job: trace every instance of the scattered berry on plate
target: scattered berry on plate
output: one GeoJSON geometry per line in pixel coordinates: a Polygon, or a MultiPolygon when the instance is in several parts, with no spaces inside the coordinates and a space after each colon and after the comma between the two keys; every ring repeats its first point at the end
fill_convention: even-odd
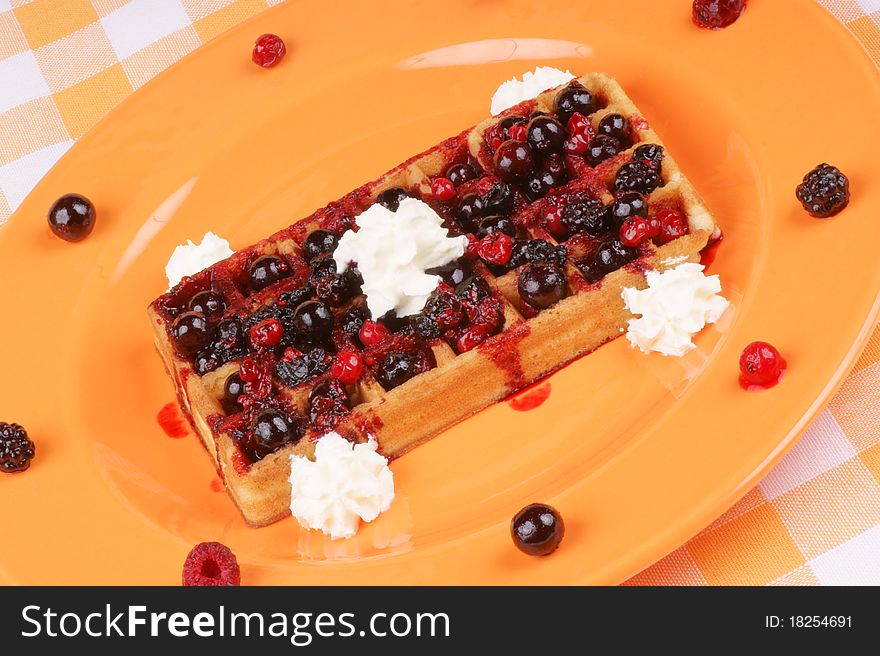
{"type": "Polygon", "coordinates": [[[35,445],[29,438],[24,428],[16,423],[0,422],[0,471],[7,473],[21,472],[27,469],[35,455],[35,445]]]}
{"type": "Polygon", "coordinates": [[[729,26],[737,20],[746,8],[746,0],[693,0],[693,20],[698,26],[715,30],[729,26]]]}
{"type": "Polygon", "coordinates": [[[835,167],[824,163],[819,165],[805,175],[802,182],[796,189],[796,195],[806,211],[813,217],[822,218],[829,218],[840,212],[848,205],[850,197],[848,177],[835,167]]]}
{"type": "Polygon", "coordinates": [[[254,63],[264,68],[270,68],[275,66],[282,60],[286,53],[286,47],[282,39],[276,35],[272,34],[263,34],[256,40],[252,55],[252,59],[254,63]]]}
{"type": "Polygon", "coordinates": [[[182,575],[182,582],[184,586],[240,586],[240,568],[233,552],[223,544],[216,542],[204,542],[197,545],[191,550],[184,563],[182,575]]]}
{"type": "Polygon", "coordinates": [[[747,388],[755,387],[764,388],[770,387],[778,383],[786,368],[786,362],[776,348],[767,342],[755,341],[746,346],[740,357],[740,383],[747,388]]]}
{"type": "Polygon", "coordinates": [[[96,213],[93,205],[88,199],[78,194],[66,194],[55,201],[48,214],[48,221],[50,228],[55,235],[68,242],[78,242],[83,240],[92,232],[96,219],[96,213]]]}
{"type": "Polygon", "coordinates": [[[512,520],[511,527],[511,534],[515,545],[523,552],[529,555],[538,556],[548,555],[557,549],[564,536],[565,528],[564,522],[558,511],[549,505],[541,504],[530,504],[519,511],[512,520]]]}

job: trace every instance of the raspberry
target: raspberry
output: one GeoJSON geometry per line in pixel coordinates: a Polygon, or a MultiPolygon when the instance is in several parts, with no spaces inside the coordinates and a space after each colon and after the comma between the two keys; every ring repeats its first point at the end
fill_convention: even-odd
{"type": "Polygon", "coordinates": [[[656,214],[655,218],[660,224],[659,235],[655,238],[658,244],[665,244],[687,234],[689,230],[687,222],[684,216],[680,211],[672,209],[668,209],[660,211],[656,214]]]}
{"type": "Polygon", "coordinates": [[[276,35],[270,34],[263,34],[256,40],[252,55],[252,59],[254,63],[264,68],[271,68],[279,63],[286,53],[286,48],[282,39],[276,35]]]}
{"type": "Polygon", "coordinates": [[[240,569],[236,557],[229,548],[219,542],[202,542],[194,547],[187,557],[183,567],[182,580],[184,586],[240,586],[240,569]]]}
{"type": "Polygon", "coordinates": [[[281,340],[284,335],[284,330],[282,324],[276,319],[270,318],[262,321],[251,327],[249,331],[250,342],[257,348],[267,348],[276,346],[281,340]]]}
{"type": "Polygon", "coordinates": [[[21,472],[27,469],[35,455],[35,445],[28,437],[27,433],[23,427],[15,423],[0,422],[0,471],[7,473],[21,472]]]}
{"type": "Polygon", "coordinates": [[[822,163],[804,176],[802,183],[796,188],[796,195],[807,212],[812,216],[818,218],[828,218],[837,214],[847,206],[850,198],[849,189],[849,180],[838,168],[822,163]]]}
{"type": "Polygon", "coordinates": [[[442,177],[438,177],[433,180],[431,184],[431,190],[432,194],[437,200],[444,201],[452,199],[455,195],[455,186],[449,179],[442,177]]]}
{"type": "Polygon", "coordinates": [[[480,241],[477,250],[480,257],[487,263],[497,265],[505,265],[510,259],[512,251],[513,239],[508,235],[501,232],[496,232],[488,235],[480,241]]]}
{"type": "Polygon", "coordinates": [[[332,368],[332,375],[345,385],[353,385],[359,380],[363,372],[363,364],[361,356],[355,351],[351,349],[343,349],[337,355],[332,368]]]}
{"type": "Polygon", "coordinates": [[[369,320],[364,321],[359,333],[359,339],[364,346],[372,346],[381,342],[390,335],[391,331],[383,324],[369,320]]]}
{"type": "Polygon", "coordinates": [[[770,386],[778,382],[785,368],[786,364],[778,350],[767,342],[755,341],[746,346],[741,355],[740,362],[741,382],[747,385],[770,386]]]}

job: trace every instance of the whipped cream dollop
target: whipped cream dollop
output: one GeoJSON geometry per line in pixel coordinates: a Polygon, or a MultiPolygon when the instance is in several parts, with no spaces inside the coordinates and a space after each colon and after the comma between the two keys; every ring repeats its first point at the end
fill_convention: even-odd
{"type": "Polygon", "coordinates": [[[568,70],[564,71],[551,67],[538,66],[534,72],[524,72],[521,82],[515,77],[501,84],[495,92],[491,101],[491,113],[495,115],[525,100],[533,98],[547,90],[566,83],[575,78],[568,70]]]}
{"type": "Polygon", "coordinates": [[[447,264],[463,255],[468,242],[465,236],[449,237],[440,217],[429,205],[417,199],[405,198],[400,203],[396,213],[376,203],[356,218],[357,231],[348,231],[342,236],[334,253],[338,272],[343,273],[352,262],[356,262],[364,282],[362,287],[372,316],[378,318],[393,309],[401,317],[415,314],[421,311],[440,280],[439,276],[427,274],[425,270],[447,264]]]}
{"type": "Polygon", "coordinates": [[[627,337],[631,344],[646,353],[657,352],[672,356],[681,356],[695,348],[691,338],[709,324],[716,322],[728,307],[730,303],[720,295],[721,285],[719,275],[705,276],[702,264],[685,262],[663,272],[650,271],[645,275],[649,286],[643,290],[629,287],[622,290],[622,296],[627,309],[639,317],[629,320],[627,337]]]}
{"type": "Polygon", "coordinates": [[[179,283],[184,277],[193,275],[218,262],[234,254],[230,248],[228,241],[211,232],[207,232],[199,244],[194,244],[191,240],[187,240],[187,244],[177,246],[171,256],[166,266],[165,271],[170,289],[179,283]]]}
{"type": "Polygon", "coordinates": [[[387,464],[388,460],[377,452],[377,443],[373,440],[359,444],[352,443],[333,431],[320,438],[316,445],[314,462],[303,456],[291,456],[291,513],[301,525],[307,528],[320,530],[334,539],[353,537],[357,532],[361,521],[370,522],[389,508],[394,497],[393,475],[387,464]]]}

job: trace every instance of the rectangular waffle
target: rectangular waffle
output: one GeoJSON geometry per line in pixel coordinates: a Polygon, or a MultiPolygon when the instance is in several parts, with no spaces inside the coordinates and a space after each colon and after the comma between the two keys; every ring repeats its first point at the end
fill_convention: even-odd
{"type": "MultiPolygon", "coordinates": [[[[270,237],[187,279],[152,303],[149,310],[157,348],[176,387],[178,399],[211,457],[230,495],[248,524],[261,527],[290,514],[289,458],[292,454],[312,456],[315,441],[329,429],[324,419],[308,419],[304,438],[258,459],[247,448],[247,413],[224,412],[224,385],[229,376],[238,372],[248,350],[245,332],[253,313],[275,308],[282,294],[307,287],[311,269],[303,257],[302,244],[310,233],[319,228],[339,235],[352,226],[352,219],[369,207],[383,190],[399,186],[428,203],[452,225],[452,203],[442,203],[431,197],[431,179],[444,175],[451,164],[465,162],[491,173],[493,147],[488,137],[503,118],[541,112],[553,113],[557,88],[518,105],[442,143],[270,237]],[[172,325],[195,293],[210,289],[222,296],[226,307],[221,320],[239,322],[213,342],[221,346],[188,358],[180,356],[171,337],[172,325]],[[280,255],[289,266],[289,276],[255,293],[248,289],[247,270],[257,256],[280,255]]],[[[426,339],[406,328],[406,322],[388,322],[398,338],[423,350],[429,369],[386,392],[370,367],[358,383],[344,388],[350,410],[338,418],[337,432],[357,442],[375,437],[384,456],[394,459],[459,421],[623,333],[630,315],[621,299],[622,287],[645,287],[644,270],[663,269],[667,259],[693,259],[721,233],[706,206],[665,148],[660,171],[663,183],[647,197],[650,214],[674,207],[687,218],[688,233],[659,247],[649,242],[641,246],[636,259],[598,279],[586,264],[597,240],[579,234],[564,242],[568,255],[564,268],[568,296],[538,313],[520,300],[516,270],[503,271],[476,260],[472,267],[504,314],[498,332],[460,354],[455,341],[446,338],[426,339]]],[[[538,218],[551,202],[585,193],[607,205],[613,202],[615,177],[639,144],[664,145],[616,81],[603,73],[578,78],[602,107],[589,117],[594,129],[607,114],[618,113],[630,120],[633,146],[593,168],[583,164],[569,169],[569,182],[532,203],[519,193],[512,217],[522,237],[557,243],[538,218]]],[[[325,365],[318,375],[293,386],[274,375],[267,398],[274,405],[309,418],[310,394],[331,375],[325,365]]],[[[332,308],[338,325],[349,308],[365,308],[363,296],[355,296],[332,308]]],[[[466,183],[457,191],[486,189],[488,172],[483,179],[466,183]]],[[[359,343],[336,329],[334,346],[359,343]]],[[[335,348],[328,345],[328,359],[335,348]]]]}

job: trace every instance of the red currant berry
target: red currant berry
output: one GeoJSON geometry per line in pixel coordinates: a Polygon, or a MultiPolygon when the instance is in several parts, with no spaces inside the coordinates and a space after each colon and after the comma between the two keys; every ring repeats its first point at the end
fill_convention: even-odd
{"type": "Polygon", "coordinates": [[[251,327],[249,334],[251,344],[258,348],[268,348],[276,346],[280,341],[285,333],[282,324],[276,319],[272,318],[268,318],[251,327]]]}
{"type": "Polygon", "coordinates": [[[345,385],[353,385],[360,379],[363,372],[364,366],[361,356],[355,351],[351,349],[343,349],[337,355],[332,368],[332,375],[345,385]]]}
{"type": "Polygon", "coordinates": [[[240,369],[240,377],[245,382],[254,382],[260,377],[260,369],[258,363],[252,358],[248,357],[241,362],[240,369]]]}
{"type": "Polygon", "coordinates": [[[442,177],[438,177],[433,180],[431,184],[431,190],[433,197],[441,201],[451,200],[455,195],[455,186],[449,179],[442,177]]]}
{"type": "Polygon", "coordinates": [[[507,234],[500,232],[494,232],[481,239],[477,248],[478,255],[487,263],[497,265],[504,265],[510,260],[512,253],[513,239],[507,234]]]}
{"type": "Polygon", "coordinates": [[[564,208],[564,205],[553,203],[545,210],[543,219],[545,227],[555,239],[562,241],[568,237],[569,232],[567,227],[562,220],[562,216],[564,208]]]}
{"type": "Polygon", "coordinates": [[[369,320],[365,320],[359,332],[359,339],[364,346],[370,346],[378,344],[390,335],[390,329],[383,324],[369,320]]]}
{"type": "Polygon", "coordinates": [[[639,215],[634,215],[626,219],[621,225],[619,232],[620,240],[625,246],[632,247],[638,247],[649,238],[651,230],[651,225],[648,219],[639,215]]]}
{"type": "Polygon", "coordinates": [[[660,210],[656,215],[656,219],[660,222],[660,229],[659,234],[656,240],[661,245],[688,234],[688,225],[684,216],[680,211],[673,209],[660,210]]]}
{"type": "Polygon", "coordinates": [[[527,137],[527,132],[528,128],[526,123],[523,123],[514,125],[509,129],[509,133],[510,139],[517,141],[526,141],[527,137]]]}
{"type": "Polygon", "coordinates": [[[778,382],[785,368],[785,362],[778,350],[767,342],[757,341],[746,346],[741,355],[740,360],[741,383],[745,385],[754,385],[764,387],[771,386],[778,382]]]}
{"type": "Polygon", "coordinates": [[[271,68],[279,63],[286,53],[286,48],[282,39],[274,34],[262,34],[256,41],[252,54],[252,59],[254,63],[264,68],[271,68]]]}

